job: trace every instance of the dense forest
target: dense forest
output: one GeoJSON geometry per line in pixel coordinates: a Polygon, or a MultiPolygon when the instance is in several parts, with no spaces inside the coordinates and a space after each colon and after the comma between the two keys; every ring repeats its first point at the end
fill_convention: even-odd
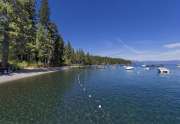
{"type": "Polygon", "coordinates": [[[69,41],[64,41],[62,36],[61,36],[55,23],[50,20],[50,11],[48,3],[48,0],[41,0],[39,8],[36,4],[40,1],[32,0],[0,0],[0,47],[1,51],[0,55],[1,59],[1,66],[6,67],[10,64],[24,63],[28,63],[29,65],[48,66],[56,66],[78,64],[90,65],[93,64],[128,64],[132,62],[123,59],[95,56],[89,54],[85,52],[81,49],[74,49],[69,41]]]}

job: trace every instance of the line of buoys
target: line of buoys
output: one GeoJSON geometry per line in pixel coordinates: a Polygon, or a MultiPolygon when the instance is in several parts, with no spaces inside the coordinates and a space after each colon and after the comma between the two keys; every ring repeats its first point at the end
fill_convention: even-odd
{"type": "Polygon", "coordinates": [[[100,113],[101,111],[102,118],[106,120],[108,121],[106,122],[111,121],[109,119],[110,115],[108,114],[111,114],[107,112],[103,109],[103,105],[102,105],[100,100],[99,99],[95,99],[95,97],[90,93],[88,93],[88,91],[86,87],[84,87],[80,79],[80,75],[79,73],[77,77],[78,83],[83,92],[87,95],[88,99],[90,99],[90,101],[96,103],[97,107],[94,111],[95,113],[99,111],[100,113]],[[104,116],[107,115],[107,117],[104,116]]]}
{"type": "MultiPolygon", "coordinates": [[[[80,75],[78,74],[77,78],[79,86],[81,87],[84,92],[86,92],[86,88],[82,86],[84,85],[82,84],[80,79],[80,75]]],[[[90,94],[88,94],[88,98],[92,98],[92,95],[90,94]]],[[[99,103],[98,108],[101,109],[102,107],[101,103],[100,105],[99,103]]],[[[94,100],[97,101],[99,102],[99,100],[94,100]]]]}

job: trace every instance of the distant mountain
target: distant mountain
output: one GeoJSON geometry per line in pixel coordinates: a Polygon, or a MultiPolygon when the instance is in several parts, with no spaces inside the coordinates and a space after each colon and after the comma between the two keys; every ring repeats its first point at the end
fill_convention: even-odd
{"type": "Polygon", "coordinates": [[[180,64],[180,60],[170,60],[168,61],[134,61],[134,63],[139,65],[140,64],[180,64]]]}

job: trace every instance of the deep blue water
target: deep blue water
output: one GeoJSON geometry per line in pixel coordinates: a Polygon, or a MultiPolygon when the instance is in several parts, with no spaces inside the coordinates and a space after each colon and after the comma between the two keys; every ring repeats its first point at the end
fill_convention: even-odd
{"type": "Polygon", "coordinates": [[[110,66],[105,69],[94,69],[90,68],[84,69],[74,69],[66,71],[43,75],[31,78],[24,79],[0,85],[0,123],[5,124],[180,124],[180,69],[172,65],[168,66],[171,71],[170,75],[162,75],[158,74],[156,69],[152,69],[148,71],[140,67],[136,67],[134,71],[126,71],[120,66],[110,66]]]}

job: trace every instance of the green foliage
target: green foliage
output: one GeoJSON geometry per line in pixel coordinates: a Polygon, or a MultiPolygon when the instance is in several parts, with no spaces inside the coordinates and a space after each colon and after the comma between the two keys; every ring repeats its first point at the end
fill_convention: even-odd
{"type": "Polygon", "coordinates": [[[70,42],[68,41],[69,42],[65,45],[64,50],[64,63],[65,65],[69,65],[72,64],[73,49],[70,42]]]}
{"type": "Polygon", "coordinates": [[[56,25],[57,24],[55,24],[51,22],[49,22],[48,25],[48,36],[50,48],[49,49],[48,64],[54,66],[61,65],[62,63],[63,52],[64,46],[64,42],[58,31],[58,29],[56,25]]]}
{"type": "Polygon", "coordinates": [[[47,31],[44,26],[40,24],[38,27],[38,28],[37,32],[36,37],[35,52],[37,52],[37,57],[41,62],[46,63],[47,63],[48,52],[47,48],[48,50],[49,47],[47,43],[48,42],[47,37],[47,31]]]}
{"type": "Polygon", "coordinates": [[[15,70],[20,69],[29,68],[40,67],[44,66],[43,63],[37,62],[39,63],[34,62],[22,61],[11,61],[8,63],[12,64],[10,65],[15,67],[13,67],[15,70]]]}

